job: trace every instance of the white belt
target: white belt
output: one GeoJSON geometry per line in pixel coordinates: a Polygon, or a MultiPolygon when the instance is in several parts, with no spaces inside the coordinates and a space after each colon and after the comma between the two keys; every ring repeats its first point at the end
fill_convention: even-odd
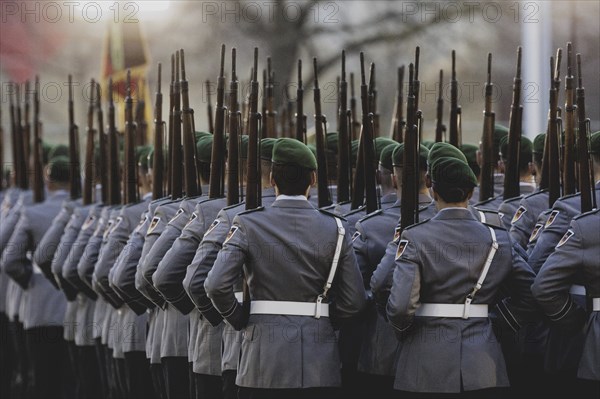
{"type": "Polygon", "coordinates": [[[310,316],[315,317],[317,314],[317,307],[319,307],[321,317],[329,317],[329,304],[325,303],[307,302],[277,301],[263,301],[259,300],[257,301],[252,301],[250,307],[250,314],[264,314],[279,315],[302,316],[310,316]]]}
{"type": "MultiPolygon", "coordinates": [[[[416,312],[415,316],[428,317],[464,318],[463,317],[465,310],[465,304],[450,304],[428,303],[422,303],[416,312]]],[[[467,318],[474,317],[488,317],[488,304],[470,304],[469,315],[467,318]]]]}
{"type": "Polygon", "coordinates": [[[243,302],[243,292],[235,292],[234,294],[237,301],[241,303],[243,302]]]}
{"type": "Polygon", "coordinates": [[[570,288],[569,293],[575,295],[587,296],[586,295],[586,290],[585,286],[579,285],[572,285],[570,288]]]}
{"type": "Polygon", "coordinates": [[[592,301],[593,311],[597,312],[600,311],[600,297],[596,298],[593,298],[592,301]]]}

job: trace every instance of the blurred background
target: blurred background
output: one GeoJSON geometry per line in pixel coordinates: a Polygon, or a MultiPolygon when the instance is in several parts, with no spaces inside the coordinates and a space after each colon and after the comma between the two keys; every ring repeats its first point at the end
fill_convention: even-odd
{"type": "MultiPolygon", "coordinates": [[[[304,107],[310,132],[314,119],[312,57],[318,57],[324,114],[329,115],[330,131],[336,130],[336,78],[340,73],[342,48],[347,51],[347,71],[355,73],[356,95],[360,105],[360,77],[359,52],[363,51],[367,62],[376,63],[381,135],[388,135],[392,119],[397,86],[397,68],[414,61],[415,46],[421,46],[420,70],[421,92],[419,105],[424,115],[424,139],[433,139],[439,70],[444,70],[444,120],[448,124],[450,101],[451,50],[456,49],[456,69],[463,122],[463,141],[477,143],[481,134],[487,52],[493,53],[492,80],[495,86],[494,107],[497,122],[508,125],[517,47],[523,45],[523,76],[524,134],[531,137],[545,130],[550,77],[549,57],[571,40],[576,53],[581,53],[583,82],[586,89],[587,112],[594,132],[600,128],[600,1],[488,1],[466,2],[285,0],[276,1],[203,1],[181,0],[159,1],[0,1],[0,66],[2,125],[6,142],[10,130],[8,110],[12,82],[23,83],[39,74],[41,86],[41,116],[44,138],[49,143],[67,142],[67,75],[73,74],[76,118],[81,135],[85,128],[91,77],[102,83],[105,90],[108,75],[123,78],[123,68],[132,67],[141,85],[147,85],[147,90],[135,90],[147,100],[146,117],[152,127],[154,94],[157,87],[157,63],[163,63],[162,92],[168,94],[171,54],[179,48],[185,49],[191,104],[195,111],[196,130],[208,130],[207,91],[212,91],[212,101],[216,101],[216,80],[219,70],[219,53],[222,42],[227,45],[226,74],[230,71],[232,46],[237,48],[239,78],[247,95],[253,46],[259,47],[259,71],[266,67],[266,57],[271,55],[275,77],[275,95],[278,107],[296,96],[296,61],[302,58],[305,89],[304,107]],[[205,85],[206,79],[212,82],[208,90],[205,85]]],[[[562,61],[560,103],[563,108],[566,53],[562,61]]],[[[123,123],[123,101],[118,99],[119,121],[123,123]]],[[[168,115],[168,100],[166,95],[162,115],[168,115]]],[[[5,144],[5,160],[10,161],[10,152],[5,144]]]]}

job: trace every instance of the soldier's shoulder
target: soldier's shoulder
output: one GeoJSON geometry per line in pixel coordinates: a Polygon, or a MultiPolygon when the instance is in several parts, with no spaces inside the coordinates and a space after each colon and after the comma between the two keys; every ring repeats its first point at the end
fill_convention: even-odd
{"type": "Polygon", "coordinates": [[[242,202],[230,205],[223,207],[223,210],[228,211],[233,209],[238,208],[246,203],[244,202],[246,201],[242,201],[242,202]]]}
{"type": "Polygon", "coordinates": [[[494,201],[497,201],[499,196],[494,196],[496,197],[491,197],[488,199],[481,201],[477,202],[474,206],[476,207],[480,207],[491,203],[494,201]]]}
{"type": "Polygon", "coordinates": [[[246,210],[238,213],[238,216],[244,216],[252,214],[258,212],[264,211],[265,209],[265,207],[264,206],[260,206],[252,209],[246,210]]]}
{"type": "Polygon", "coordinates": [[[540,189],[542,190],[539,190],[524,196],[523,199],[524,200],[529,200],[536,197],[549,194],[547,193],[549,192],[545,189],[540,189]]]}
{"type": "Polygon", "coordinates": [[[355,216],[359,213],[364,211],[366,207],[365,205],[362,205],[355,209],[354,209],[343,215],[343,217],[347,218],[351,216],[355,216]]]}
{"type": "Polygon", "coordinates": [[[522,196],[519,196],[507,199],[503,201],[503,204],[509,204],[516,203],[520,203],[520,201],[525,197],[521,195],[522,196]]]}
{"type": "Polygon", "coordinates": [[[414,224],[409,226],[404,229],[406,231],[410,231],[411,229],[414,233],[414,231],[418,231],[421,229],[429,227],[426,225],[433,219],[429,218],[422,221],[420,221],[414,224]]]}
{"type": "Polygon", "coordinates": [[[325,209],[319,208],[318,211],[322,214],[330,217],[339,219],[343,221],[347,221],[346,217],[347,215],[342,216],[330,211],[325,209]]]}
{"type": "Polygon", "coordinates": [[[486,222],[480,222],[485,226],[493,228],[494,230],[507,232],[506,228],[505,227],[501,225],[497,225],[492,223],[486,222]]]}
{"type": "Polygon", "coordinates": [[[380,216],[384,214],[384,210],[382,209],[380,209],[370,213],[363,217],[358,220],[358,223],[363,223],[378,216],[380,216]]]}
{"type": "Polygon", "coordinates": [[[582,213],[581,214],[574,217],[573,220],[578,220],[584,219],[588,217],[591,217],[600,216],[600,208],[598,209],[597,209],[582,213]]]}

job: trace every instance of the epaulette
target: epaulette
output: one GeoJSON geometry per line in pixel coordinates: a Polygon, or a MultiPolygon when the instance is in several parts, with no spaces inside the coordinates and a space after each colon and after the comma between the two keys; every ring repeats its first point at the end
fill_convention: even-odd
{"type": "Polygon", "coordinates": [[[504,200],[503,203],[509,203],[522,200],[524,198],[521,194],[520,196],[515,197],[504,200]]]}
{"type": "Polygon", "coordinates": [[[341,204],[333,203],[332,204],[318,209],[322,209],[325,210],[336,209],[334,208],[338,205],[342,205],[341,204]]]}
{"type": "Polygon", "coordinates": [[[223,208],[223,210],[228,210],[239,206],[246,203],[244,202],[246,201],[243,201],[238,203],[230,205],[229,205],[223,208]]]}
{"type": "Polygon", "coordinates": [[[494,228],[495,229],[500,230],[507,231],[505,227],[496,225],[489,223],[485,222],[481,222],[483,225],[494,228]]]}
{"type": "Polygon", "coordinates": [[[423,224],[426,223],[432,219],[430,218],[429,218],[422,221],[420,221],[405,228],[404,230],[408,230],[423,224]]]}
{"type": "Polygon", "coordinates": [[[486,200],[482,201],[479,202],[474,205],[476,207],[483,205],[484,205],[493,201],[497,199],[501,196],[495,196],[497,197],[492,197],[486,200]]]}
{"type": "MultiPolygon", "coordinates": [[[[198,202],[198,204],[202,204],[207,202],[220,199],[224,198],[222,197],[217,197],[215,198],[206,198],[198,202]]],[[[186,198],[187,200],[195,198],[197,198],[198,197],[194,197],[190,198],[186,198]]]]}
{"type": "Polygon", "coordinates": [[[334,213],[329,211],[322,208],[318,208],[317,210],[322,213],[329,216],[340,219],[343,221],[347,221],[345,217],[345,216],[338,215],[334,213]]]}
{"type": "Polygon", "coordinates": [[[172,200],[171,196],[169,195],[157,199],[153,199],[151,202],[151,204],[154,204],[160,202],[172,200]]]}
{"type": "Polygon", "coordinates": [[[385,211],[382,209],[380,209],[368,214],[360,219],[359,218],[359,222],[363,222],[375,216],[380,215],[385,211]]]}
{"type": "Polygon", "coordinates": [[[238,213],[238,215],[244,215],[249,214],[253,212],[260,211],[264,210],[266,208],[263,206],[259,206],[259,207],[247,210],[241,211],[243,212],[238,213]]]}
{"type": "Polygon", "coordinates": [[[347,217],[355,214],[361,212],[365,211],[366,207],[366,205],[361,205],[359,208],[352,210],[349,212],[343,215],[343,217],[347,217]]]}
{"type": "Polygon", "coordinates": [[[591,215],[596,214],[599,212],[600,212],[600,207],[599,209],[595,209],[587,212],[582,213],[574,217],[573,216],[573,220],[576,220],[582,218],[582,217],[591,215]]]}
{"type": "Polygon", "coordinates": [[[527,195],[524,197],[522,198],[528,198],[541,194],[546,193],[549,191],[546,189],[542,189],[527,195]]]}
{"type": "Polygon", "coordinates": [[[573,194],[565,195],[561,197],[560,197],[555,201],[563,201],[567,199],[575,197],[580,196],[580,193],[575,193],[573,194]]]}

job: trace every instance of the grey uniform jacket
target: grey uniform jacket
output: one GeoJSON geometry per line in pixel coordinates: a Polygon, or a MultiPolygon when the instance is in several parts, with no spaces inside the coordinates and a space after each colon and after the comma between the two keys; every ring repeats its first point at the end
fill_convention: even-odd
{"type": "Polygon", "coordinates": [[[524,197],[520,200],[519,205],[512,218],[509,232],[513,241],[518,244],[524,249],[527,249],[527,245],[534,229],[539,216],[543,211],[549,208],[548,198],[548,194],[547,190],[541,190],[524,197]]]}
{"type": "MultiPolygon", "coordinates": [[[[238,214],[211,271],[205,282],[207,294],[221,314],[237,329],[244,328],[244,334],[236,384],[243,387],[268,388],[299,388],[340,386],[341,381],[339,352],[331,320],[325,317],[274,315],[251,315],[245,327],[243,311],[234,295],[234,285],[243,269],[247,276],[250,300],[291,301],[315,303],[323,288],[331,267],[338,236],[337,225],[332,215],[317,211],[307,200],[279,199],[270,207],[238,214]]],[[[342,243],[339,264],[331,291],[335,307],[331,316],[336,320],[343,321],[360,313],[366,304],[366,297],[357,263],[350,242],[350,236],[346,233],[342,243]]]]}
{"type": "MultiPolygon", "coordinates": [[[[349,233],[351,237],[355,234],[355,226],[357,221],[366,216],[366,204],[357,209],[352,210],[344,215],[346,222],[345,226],[349,233]]],[[[384,209],[394,205],[397,200],[397,195],[394,193],[388,194],[380,198],[380,204],[382,209],[384,209]]]]}
{"type": "MultiPolygon", "coordinates": [[[[531,266],[533,270],[537,273],[549,255],[553,252],[555,247],[568,229],[571,219],[581,213],[581,199],[580,194],[571,195],[563,197],[556,201],[536,242],[529,256],[528,262],[531,266]]],[[[596,200],[600,201],[600,183],[597,183],[595,189],[596,200]]]]}
{"type": "MultiPolygon", "coordinates": [[[[90,228],[82,231],[79,238],[82,244],[86,242],[83,251],[79,257],[73,257],[77,263],[77,271],[80,291],[94,301],[98,297],[97,293],[93,290],[92,277],[102,243],[104,234],[109,226],[109,219],[112,206],[105,206],[96,210],[95,215],[91,215],[87,218],[91,223],[90,228]],[[85,241],[85,236],[91,232],[89,238],[85,241]],[[91,217],[94,219],[89,219],[91,217]]],[[[74,278],[72,282],[78,282],[74,278]]],[[[74,251],[78,251],[78,246],[74,251]]]]}
{"type": "Polygon", "coordinates": [[[502,314],[513,328],[526,319],[516,320],[513,315],[526,315],[534,310],[530,287],[535,274],[513,249],[507,231],[482,224],[467,209],[449,208],[437,213],[433,218],[405,229],[398,243],[391,288],[386,277],[378,275],[379,269],[375,272],[371,281],[372,290],[378,301],[385,301],[388,319],[402,339],[396,365],[395,389],[420,392],[461,392],[509,385],[500,344],[495,338],[490,318],[484,317],[467,319],[438,317],[414,317],[420,303],[464,304],[467,294],[471,292],[480,275],[492,244],[490,228],[494,229],[499,246],[482,286],[473,299],[473,304],[496,304],[502,288],[511,293],[511,298],[499,303],[502,314]]]}
{"type": "MultiPolygon", "coordinates": [[[[584,283],[588,299],[600,297],[600,209],[573,218],[568,229],[557,245],[555,251],[550,255],[541,268],[532,287],[533,295],[551,321],[568,328],[572,331],[582,327],[583,321],[586,317],[585,313],[568,292],[571,285],[581,279],[584,283]]],[[[600,380],[600,311],[591,311],[587,317],[587,323],[584,329],[584,344],[581,358],[579,362],[578,377],[593,380],[600,380]]]]}
{"type": "Polygon", "coordinates": [[[49,228],[55,216],[59,213],[62,203],[66,200],[68,195],[66,191],[59,190],[50,194],[44,202],[24,207],[14,232],[4,252],[4,269],[10,277],[14,279],[25,291],[22,300],[24,304],[24,313],[22,317],[25,329],[48,326],[61,326],[63,322],[66,303],[62,293],[55,289],[36,266],[34,266],[28,258],[28,253],[34,252],[39,245],[44,235],[49,228]]]}

